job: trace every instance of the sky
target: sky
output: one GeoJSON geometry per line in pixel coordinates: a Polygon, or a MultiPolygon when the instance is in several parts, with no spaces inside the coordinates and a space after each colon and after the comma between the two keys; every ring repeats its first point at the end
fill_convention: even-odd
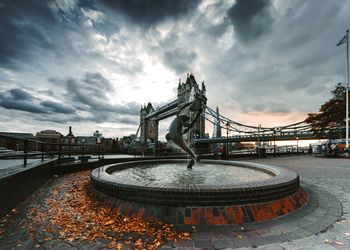
{"type": "MultiPolygon", "coordinates": [[[[192,71],[198,83],[205,81],[209,106],[214,109],[218,106],[222,115],[241,123],[256,126],[281,126],[304,120],[309,112],[317,112],[320,106],[331,97],[330,92],[338,82],[345,82],[346,46],[335,46],[350,25],[350,0],[332,0],[184,0],[128,0],[0,0],[0,131],[27,132],[34,133],[46,129],[52,129],[67,135],[68,126],[72,126],[74,135],[92,135],[93,131],[100,130],[105,137],[120,137],[136,132],[139,122],[140,107],[150,101],[155,108],[176,99],[178,80],[186,81],[186,74],[192,71]]],[[[160,133],[164,134],[171,119],[160,122],[160,133]]]]}

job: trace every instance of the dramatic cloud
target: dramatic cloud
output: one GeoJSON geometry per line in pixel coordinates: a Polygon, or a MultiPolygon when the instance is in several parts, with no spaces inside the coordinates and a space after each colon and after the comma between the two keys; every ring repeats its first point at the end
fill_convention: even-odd
{"type": "Polygon", "coordinates": [[[10,95],[11,93],[12,98],[16,100],[18,99],[23,101],[24,100],[29,100],[29,101],[33,98],[32,95],[25,91],[21,89],[12,89],[10,90],[9,91],[10,95]]]}
{"type": "Polygon", "coordinates": [[[33,102],[33,98],[32,95],[27,92],[20,89],[12,89],[4,93],[0,93],[0,106],[6,109],[10,109],[24,111],[32,113],[46,113],[45,109],[41,106],[33,102]]]}
{"type": "MultiPolygon", "coordinates": [[[[176,99],[178,79],[186,80],[186,73],[193,71],[198,82],[206,81],[208,104],[211,108],[219,107],[222,114],[241,123],[270,126],[292,123],[305,119],[307,113],[316,112],[321,104],[328,99],[335,83],[345,81],[345,46],[335,46],[348,27],[349,1],[343,0],[333,1],[305,0],[282,1],[276,0],[204,0],[200,1],[174,0],[165,1],[79,0],[20,0],[16,1],[0,0],[0,115],[2,119],[0,130],[37,132],[38,128],[66,131],[69,124],[75,128],[78,134],[89,134],[97,129],[109,136],[120,136],[135,132],[138,126],[140,106],[151,101],[155,107],[176,99]]],[[[164,134],[170,121],[161,121],[160,132],[164,134]]]]}
{"type": "Polygon", "coordinates": [[[45,101],[41,102],[41,105],[48,108],[50,110],[55,113],[71,114],[76,112],[75,111],[74,109],[70,107],[57,102],[48,101],[45,101]]]}
{"type": "Polygon", "coordinates": [[[176,73],[181,74],[179,75],[183,74],[189,70],[190,70],[193,64],[196,59],[197,55],[194,51],[187,51],[183,49],[173,49],[175,50],[166,51],[164,54],[164,63],[172,69],[174,69],[176,73]]]}
{"type": "Polygon", "coordinates": [[[53,45],[50,40],[50,37],[46,35],[44,25],[54,25],[55,20],[50,9],[45,1],[32,1],[21,0],[17,1],[3,1],[0,7],[0,66],[8,68],[12,68],[17,67],[21,60],[27,61],[30,57],[31,51],[38,49],[47,51],[52,49],[53,45]]]}
{"type": "Polygon", "coordinates": [[[129,115],[136,115],[139,113],[140,107],[139,105],[133,102],[124,104],[111,104],[108,99],[107,95],[113,93],[113,88],[110,82],[99,73],[86,73],[81,80],[77,80],[72,78],[67,80],[66,85],[67,91],[67,95],[71,103],[77,108],[86,111],[88,111],[99,116],[103,116],[99,118],[107,119],[104,116],[108,116],[108,113],[98,113],[101,112],[115,112],[116,114],[129,115]]]}
{"type": "Polygon", "coordinates": [[[193,0],[189,1],[185,0],[169,0],[165,1],[161,0],[145,0],[141,1],[137,0],[130,0],[126,1],[122,0],[102,0],[108,7],[112,7],[114,10],[123,14],[128,17],[134,22],[143,26],[150,26],[157,23],[169,18],[177,18],[187,14],[195,9],[200,1],[198,0],[193,0]]]}
{"type": "Polygon", "coordinates": [[[270,0],[237,0],[233,5],[227,12],[228,16],[232,23],[234,27],[235,32],[238,38],[245,42],[249,42],[260,36],[270,29],[273,19],[271,12],[272,6],[270,0]]]}

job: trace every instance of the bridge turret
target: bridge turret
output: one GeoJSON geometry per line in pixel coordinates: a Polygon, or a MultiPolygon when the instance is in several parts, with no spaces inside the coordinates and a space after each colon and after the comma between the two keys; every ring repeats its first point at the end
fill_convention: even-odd
{"type": "MultiPolygon", "coordinates": [[[[196,93],[202,94],[206,94],[204,83],[202,83],[202,89],[200,89],[196,81],[195,77],[193,73],[187,73],[187,78],[185,83],[179,84],[177,98],[178,96],[178,107],[180,107],[186,102],[188,102],[193,88],[196,93]]],[[[203,137],[205,134],[205,122],[204,111],[203,113],[191,130],[191,135],[188,136],[196,136],[203,137]]]]}
{"type": "Polygon", "coordinates": [[[150,119],[146,119],[146,116],[154,112],[154,108],[150,102],[148,102],[147,107],[145,104],[142,109],[142,107],[141,106],[140,115],[140,125],[141,139],[141,143],[143,144],[147,143],[148,138],[149,139],[154,142],[158,140],[158,125],[159,125],[158,121],[150,119]]]}

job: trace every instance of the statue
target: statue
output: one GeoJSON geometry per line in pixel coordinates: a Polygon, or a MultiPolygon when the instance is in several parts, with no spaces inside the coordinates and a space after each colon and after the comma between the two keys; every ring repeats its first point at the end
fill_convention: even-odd
{"type": "Polygon", "coordinates": [[[186,152],[191,158],[190,162],[188,163],[187,168],[192,168],[192,167],[198,159],[194,152],[192,150],[187,144],[184,140],[183,135],[189,131],[193,127],[195,123],[198,119],[203,111],[206,105],[207,98],[202,94],[195,92],[194,88],[192,88],[190,97],[188,102],[184,103],[179,109],[174,119],[170,125],[169,132],[166,136],[167,141],[171,140],[178,146],[186,152]],[[190,122],[190,112],[195,112],[195,118],[190,122]]]}

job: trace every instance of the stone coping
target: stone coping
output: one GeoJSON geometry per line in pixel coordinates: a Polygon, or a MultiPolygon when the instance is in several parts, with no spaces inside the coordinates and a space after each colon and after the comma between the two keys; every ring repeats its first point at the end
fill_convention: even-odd
{"type": "Polygon", "coordinates": [[[179,226],[183,225],[185,226],[228,225],[239,225],[249,223],[261,222],[271,220],[286,215],[299,209],[307,204],[308,199],[308,195],[302,187],[294,194],[284,198],[266,203],[239,205],[217,206],[178,206],[178,207],[162,205],[153,205],[145,203],[127,201],[109,196],[97,190],[91,185],[88,190],[93,197],[108,204],[112,210],[127,216],[136,217],[148,221],[155,221],[159,220],[179,226]]]}
{"type": "Polygon", "coordinates": [[[110,174],[111,172],[128,168],[141,164],[166,163],[177,163],[181,162],[186,163],[186,160],[167,160],[161,160],[137,161],[106,165],[92,171],[91,176],[91,184],[98,190],[106,194],[126,200],[147,203],[162,205],[180,206],[187,205],[185,206],[230,205],[238,205],[262,203],[281,199],[294,194],[299,190],[299,176],[295,173],[286,169],[269,165],[236,161],[203,160],[202,163],[219,164],[231,165],[257,169],[269,173],[274,176],[270,178],[262,180],[247,182],[238,182],[227,185],[177,185],[170,183],[165,185],[153,187],[137,185],[137,183],[127,184],[119,183],[115,177],[110,174]]]}

